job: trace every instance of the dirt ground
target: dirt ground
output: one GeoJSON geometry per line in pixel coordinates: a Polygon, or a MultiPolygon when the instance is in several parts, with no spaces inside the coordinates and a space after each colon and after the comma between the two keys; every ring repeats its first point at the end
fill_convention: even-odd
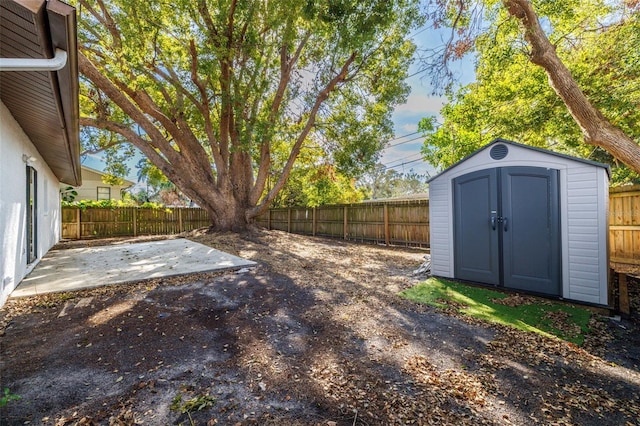
{"type": "Polygon", "coordinates": [[[591,324],[593,330],[584,347],[462,317],[453,311],[420,306],[396,295],[425,277],[412,277],[425,252],[404,248],[388,248],[294,235],[275,231],[256,231],[244,235],[192,233],[191,239],[258,262],[260,266],[237,273],[202,274],[107,287],[73,293],[12,300],[0,311],[0,386],[22,397],[0,409],[0,425],[174,425],[282,425],[511,424],[640,425],[640,322],[638,318],[639,282],[631,280],[636,315],[616,321],[596,315],[591,324]]]}

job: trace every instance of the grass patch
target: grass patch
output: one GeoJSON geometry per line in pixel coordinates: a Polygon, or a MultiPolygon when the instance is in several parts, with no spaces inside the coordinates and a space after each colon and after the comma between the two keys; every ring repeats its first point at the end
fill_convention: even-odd
{"type": "Polygon", "coordinates": [[[557,303],[537,298],[512,294],[507,294],[489,289],[467,285],[438,278],[431,278],[426,281],[400,293],[401,296],[410,300],[446,309],[453,309],[461,313],[480,319],[510,326],[526,331],[552,336],[580,345],[583,343],[585,333],[589,332],[588,323],[592,313],[587,309],[566,304],[557,303]]]}

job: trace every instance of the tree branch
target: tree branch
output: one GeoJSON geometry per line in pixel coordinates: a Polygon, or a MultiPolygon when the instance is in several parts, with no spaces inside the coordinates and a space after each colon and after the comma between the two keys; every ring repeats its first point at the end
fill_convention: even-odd
{"type": "MultiPolygon", "coordinates": [[[[308,30],[301,40],[291,58],[288,57],[288,53],[284,39],[283,41],[280,54],[280,77],[278,87],[269,114],[269,122],[273,123],[280,111],[286,90],[291,80],[291,74],[303,51],[312,34],[308,30]]],[[[260,163],[254,187],[252,188],[250,196],[250,203],[256,204],[263,192],[268,178],[271,165],[270,154],[270,140],[272,137],[272,132],[266,132],[260,143],[260,163]]]]}
{"type": "MultiPolygon", "coordinates": [[[[95,154],[106,151],[110,148],[116,147],[122,143],[121,141],[116,141],[107,144],[98,148],[92,149],[87,149],[81,152],[80,155],[81,157],[87,155],[95,154]]],[[[81,118],[80,120],[81,122],[86,118],[81,118]]]]}
{"type": "Polygon", "coordinates": [[[163,173],[169,177],[174,173],[170,166],[170,162],[164,157],[160,155],[149,141],[143,138],[130,128],[119,123],[104,119],[85,117],[80,117],[79,122],[80,126],[92,127],[108,131],[119,134],[130,142],[143,152],[163,173]]]}
{"type": "Polygon", "coordinates": [[[502,0],[510,15],[519,20],[524,29],[525,38],[531,47],[530,59],[533,63],[542,67],[547,74],[551,86],[566,105],[570,113],[582,131],[586,143],[601,147],[635,171],[640,173],[640,146],[620,129],[612,124],[587,98],[573,78],[572,74],[557,55],[555,49],[544,32],[532,5],[529,0],[502,0]]]}
{"type": "Polygon", "coordinates": [[[266,210],[277,194],[283,187],[299,154],[303,144],[314,125],[317,114],[320,108],[329,96],[345,79],[351,65],[355,60],[357,56],[357,52],[353,52],[343,65],[339,73],[327,84],[323,90],[318,93],[313,106],[309,113],[307,120],[303,129],[297,138],[279,178],[274,186],[264,198],[261,203],[247,212],[247,220],[254,218],[266,210]]]}
{"type": "MultiPolygon", "coordinates": [[[[80,52],[78,59],[80,72],[88,78],[117,105],[139,125],[149,137],[149,141],[139,138],[134,139],[130,141],[145,154],[151,150],[150,145],[160,151],[169,163],[174,164],[177,170],[192,170],[198,175],[198,179],[203,182],[210,182],[215,185],[216,180],[207,161],[207,156],[202,147],[198,144],[199,149],[189,153],[186,157],[180,152],[176,151],[156,126],[149,120],[148,116],[121,91],[118,86],[97,70],[97,68],[80,52]],[[201,167],[193,167],[198,163],[201,167]],[[202,167],[203,163],[207,167],[202,167]]],[[[117,82],[119,86],[123,86],[123,82],[117,82]]],[[[156,164],[159,168],[162,164],[156,164]]]]}
{"type": "Polygon", "coordinates": [[[116,25],[107,10],[102,0],[98,0],[98,5],[100,9],[101,14],[94,8],[85,0],[79,0],[80,5],[91,13],[91,15],[107,29],[113,38],[114,45],[120,52],[122,45],[122,41],[116,25]]]}
{"type": "MultiPolygon", "coordinates": [[[[150,143],[164,154],[170,162],[177,160],[177,153],[166,141],[164,136],[138,107],[122,93],[118,87],[105,76],[80,52],[78,56],[79,69],[82,74],[90,80],[101,90],[128,115],[141,126],[150,137],[150,141],[145,143],[150,143]]],[[[138,147],[142,150],[144,148],[138,147]]]]}
{"type": "Polygon", "coordinates": [[[214,130],[211,118],[211,112],[209,107],[209,103],[206,86],[198,76],[198,59],[197,50],[195,45],[195,41],[192,38],[190,41],[189,50],[191,58],[191,79],[198,89],[200,95],[201,101],[197,103],[202,114],[205,126],[205,133],[207,134],[208,142],[217,171],[224,174],[227,166],[224,161],[220,153],[219,146],[214,130]]]}

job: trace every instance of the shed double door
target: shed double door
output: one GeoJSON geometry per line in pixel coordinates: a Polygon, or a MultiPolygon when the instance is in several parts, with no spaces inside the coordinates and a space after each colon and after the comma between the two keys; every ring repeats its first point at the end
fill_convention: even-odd
{"type": "Polygon", "coordinates": [[[561,295],[561,248],[558,188],[559,182],[557,170],[534,167],[502,167],[473,172],[454,179],[453,183],[454,197],[454,235],[455,277],[459,279],[550,295],[561,295]]]}

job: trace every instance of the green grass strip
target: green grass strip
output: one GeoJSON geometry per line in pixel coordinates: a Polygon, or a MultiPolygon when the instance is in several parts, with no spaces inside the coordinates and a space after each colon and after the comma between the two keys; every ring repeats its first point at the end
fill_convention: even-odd
{"type": "Polygon", "coordinates": [[[495,302],[513,296],[513,294],[507,294],[489,289],[467,285],[438,278],[431,278],[426,281],[400,293],[402,297],[417,302],[443,308],[451,307],[459,312],[479,319],[510,326],[525,331],[533,332],[548,336],[555,336],[559,338],[580,345],[584,342],[584,334],[589,332],[588,323],[592,313],[587,309],[567,304],[554,302],[532,297],[527,297],[527,303],[516,306],[509,306],[495,302]],[[561,322],[553,321],[553,317],[560,318],[561,322]]]}

